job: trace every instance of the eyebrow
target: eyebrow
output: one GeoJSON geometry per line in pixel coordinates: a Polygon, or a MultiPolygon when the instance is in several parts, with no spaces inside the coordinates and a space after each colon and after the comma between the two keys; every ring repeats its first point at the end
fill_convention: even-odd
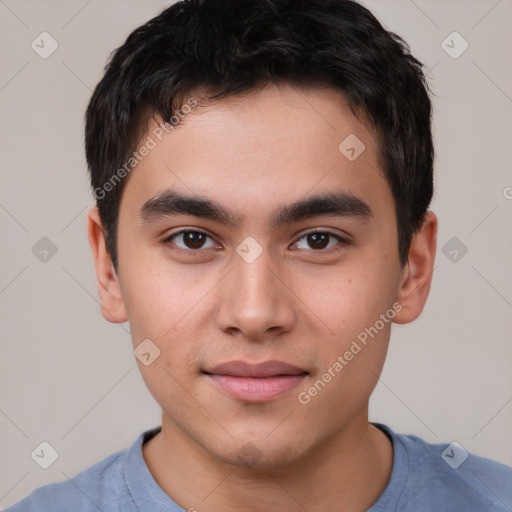
{"type": "MultiPolygon", "coordinates": [[[[165,217],[180,215],[190,215],[211,220],[233,228],[238,228],[244,219],[241,215],[224,207],[215,201],[198,195],[186,195],[169,189],[146,201],[139,210],[139,216],[143,224],[147,224],[165,217]]],[[[340,217],[352,217],[364,221],[370,220],[373,216],[372,210],[366,202],[350,193],[342,191],[336,191],[319,194],[301,199],[288,205],[281,205],[272,214],[270,223],[272,229],[287,224],[295,223],[308,218],[324,215],[330,215],[340,217]]]]}

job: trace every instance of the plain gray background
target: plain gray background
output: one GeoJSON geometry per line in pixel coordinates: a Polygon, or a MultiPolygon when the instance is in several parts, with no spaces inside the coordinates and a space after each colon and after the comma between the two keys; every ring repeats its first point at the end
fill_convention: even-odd
{"type": "MultiPolygon", "coordinates": [[[[5,508],[43,484],[64,480],[112,453],[129,446],[140,432],[160,424],[160,412],[140,377],[132,351],[128,325],[110,325],[100,314],[92,259],[86,236],[86,211],[93,205],[83,153],[83,114],[93,88],[99,80],[109,52],[121,44],[131,31],[171,3],[166,1],[100,0],[0,0],[0,51],[1,175],[0,216],[2,240],[2,264],[0,268],[1,349],[0,386],[0,505],[5,508]],[[45,440],[58,451],[58,459],[46,470],[35,463],[30,454],[45,440]],[[56,51],[44,60],[30,45],[45,30],[59,43],[56,51]],[[58,252],[41,262],[37,244],[43,236],[51,240],[58,252]]],[[[466,450],[512,465],[512,234],[512,69],[511,0],[370,0],[364,2],[387,28],[406,38],[414,54],[430,68],[429,79],[435,95],[436,195],[431,208],[440,218],[437,258],[430,297],[422,316],[414,324],[393,327],[389,356],[371,401],[371,420],[386,423],[399,432],[416,434],[431,442],[459,442],[466,450]]]]}

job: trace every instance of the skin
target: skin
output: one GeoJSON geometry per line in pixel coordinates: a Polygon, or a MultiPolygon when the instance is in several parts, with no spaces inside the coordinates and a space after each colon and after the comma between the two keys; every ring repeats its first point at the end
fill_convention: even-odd
{"type": "Polygon", "coordinates": [[[298,394],[309,389],[350,346],[359,333],[371,325],[396,302],[402,306],[392,321],[406,324],[419,316],[428,297],[436,249],[437,217],[430,211],[413,239],[407,264],[400,268],[394,198],[379,165],[377,141],[373,133],[353,115],[342,93],[328,88],[300,89],[292,85],[269,86],[258,92],[212,102],[205,101],[159,142],[128,176],[120,205],[118,236],[119,274],[114,271],[105,243],[97,208],[89,212],[88,231],[104,318],[112,322],[129,321],[134,347],[148,337],[160,350],[160,356],[148,367],[137,360],[143,378],[162,411],[162,432],[143,446],[143,457],[159,486],[187,511],[283,511],[366,510],[378,499],[389,481],[393,460],[392,444],[384,433],[368,423],[368,401],[384,365],[391,329],[391,321],[307,404],[299,403],[298,394]],[[255,363],[275,358],[310,372],[296,388],[263,403],[251,403],[226,396],[201,370],[236,358],[255,363]],[[367,221],[352,216],[319,215],[271,230],[270,219],[276,208],[315,194],[340,189],[364,200],[371,208],[373,216],[367,221]],[[236,228],[192,215],[167,216],[144,224],[138,211],[147,200],[168,189],[209,198],[241,215],[244,221],[236,228]],[[184,227],[208,232],[204,248],[186,250],[183,236],[164,240],[184,227]],[[337,147],[351,133],[365,143],[365,151],[354,161],[349,161],[337,147]],[[313,228],[352,240],[337,251],[339,241],[331,236],[328,247],[319,249],[304,235],[313,228]],[[248,264],[235,250],[248,235],[263,248],[260,257],[248,264]],[[237,456],[250,442],[259,454],[249,465],[237,456]]]}

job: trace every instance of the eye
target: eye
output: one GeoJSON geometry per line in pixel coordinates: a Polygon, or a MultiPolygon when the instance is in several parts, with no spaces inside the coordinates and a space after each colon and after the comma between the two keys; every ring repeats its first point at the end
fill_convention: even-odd
{"type": "Polygon", "coordinates": [[[308,244],[310,248],[314,249],[318,252],[335,247],[337,251],[350,243],[339,235],[326,231],[319,231],[317,230],[306,234],[297,240],[294,245],[299,249],[308,249],[308,247],[300,247],[301,240],[306,240],[304,245],[308,244]]]}
{"type": "Polygon", "coordinates": [[[197,251],[201,249],[215,248],[216,244],[208,234],[202,231],[198,230],[186,229],[172,234],[164,240],[164,243],[172,243],[181,249],[189,251],[197,251]],[[205,241],[210,240],[210,245],[207,245],[205,241]]]}

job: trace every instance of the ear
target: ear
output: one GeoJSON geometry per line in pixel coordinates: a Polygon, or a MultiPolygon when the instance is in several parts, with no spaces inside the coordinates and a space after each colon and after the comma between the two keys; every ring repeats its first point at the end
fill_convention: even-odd
{"type": "Polygon", "coordinates": [[[399,323],[408,323],[413,321],[421,314],[429,294],[432,277],[436,248],[437,229],[438,223],[436,215],[432,211],[427,211],[422,226],[413,236],[407,262],[402,270],[399,287],[397,301],[403,308],[395,315],[394,322],[399,323]]]}
{"type": "Polygon", "coordinates": [[[88,212],[88,237],[94,259],[98,291],[101,304],[101,311],[104,318],[108,321],[114,323],[121,323],[127,321],[127,317],[118,277],[113,265],[111,258],[106,246],[102,223],[100,218],[98,209],[95,207],[88,212]]]}

